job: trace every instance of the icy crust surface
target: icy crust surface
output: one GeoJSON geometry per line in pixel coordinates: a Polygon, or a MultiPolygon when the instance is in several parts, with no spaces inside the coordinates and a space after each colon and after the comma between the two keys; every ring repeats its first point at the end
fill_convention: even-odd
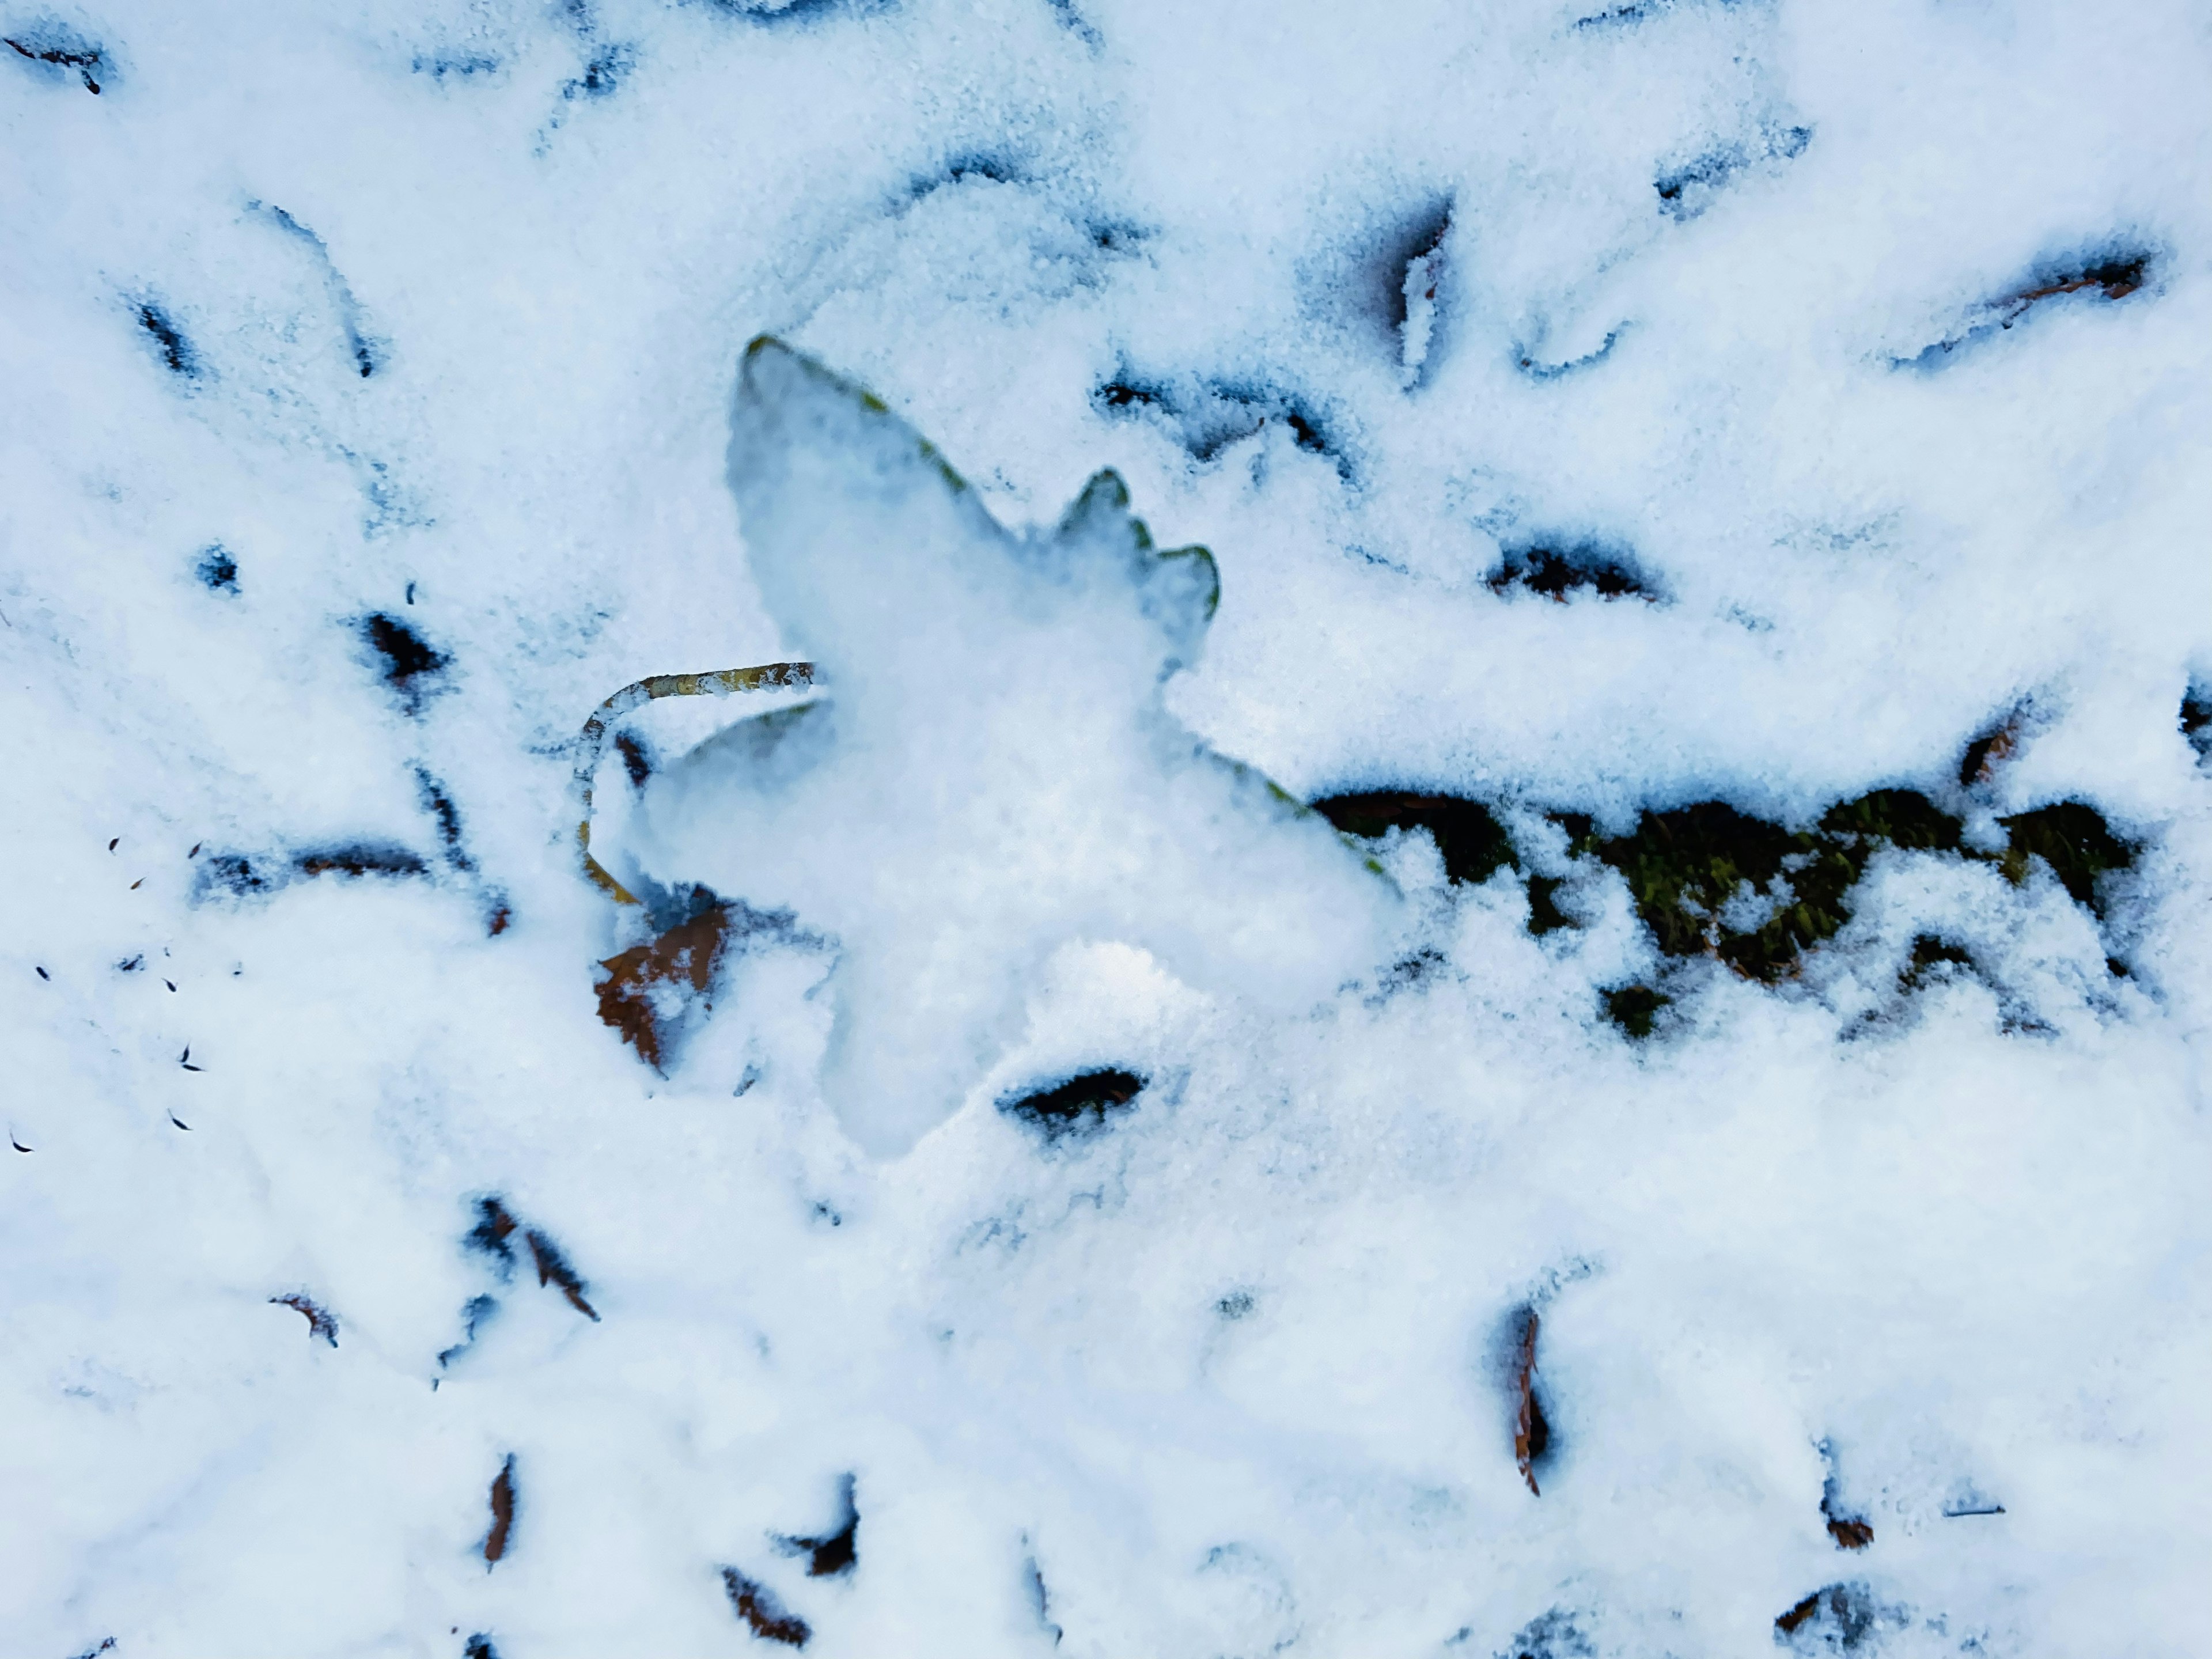
{"type": "Polygon", "coordinates": [[[0,1624],[11,1654],[1329,1656],[2193,1655],[2204,1649],[2201,1497],[2212,1476],[2204,1046],[2212,1013],[2212,599],[2205,23],[2194,8],[1797,3],[1206,8],[1088,0],[170,6],[1,6],[0,625],[13,862],[4,911],[0,1624]],[[654,705],[625,721],[599,772],[593,845],[654,896],[640,919],[580,876],[568,786],[577,729],[603,696],[645,676],[811,658],[822,688],[654,705]],[[713,916],[720,929],[636,996],[670,1035],[658,1069],[601,1017],[605,962],[713,916]]]}

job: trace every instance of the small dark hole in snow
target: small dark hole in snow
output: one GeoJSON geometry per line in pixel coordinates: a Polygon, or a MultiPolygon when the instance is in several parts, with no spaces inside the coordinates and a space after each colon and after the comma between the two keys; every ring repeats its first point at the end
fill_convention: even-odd
{"type": "Polygon", "coordinates": [[[239,592],[238,568],[234,558],[221,543],[215,543],[203,550],[196,567],[196,575],[200,581],[211,591],[234,594],[239,592]]]}
{"type": "Polygon", "coordinates": [[[1312,803],[1312,809],[1344,833],[1367,839],[1380,838],[1391,829],[1426,829],[1436,841],[1449,883],[1479,885],[1500,867],[1518,868],[1518,860],[1508,834],[1486,805],[1455,797],[1409,791],[1378,791],[1327,797],[1312,803]]]}
{"type": "Polygon", "coordinates": [[[808,1557],[807,1573],[809,1577],[838,1577],[852,1571],[857,1562],[857,1531],[860,1519],[856,1502],[856,1477],[848,1472],[839,1479],[838,1516],[835,1530],[819,1537],[786,1536],[778,1540],[787,1552],[808,1557]]]}
{"type": "MultiPolygon", "coordinates": [[[[1415,262],[1436,252],[1442,246],[1451,227],[1452,203],[1447,198],[1435,201],[1399,225],[1396,234],[1388,240],[1375,266],[1379,292],[1376,296],[1378,307],[1395,339],[1403,330],[1408,319],[1407,278],[1415,262]]],[[[1431,285],[1425,297],[1433,300],[1436,292],[1431,285]]]]}
{"type": "Polygon", "coordinates": [[[1499,1659],[1593,1659],[1597,1650],[1566,1610],[1556,1607],[1538,1617],[1517,1633],[1499,1659]]]}
{"type": "Polygon", "coordinates": [[[135,308],[138,325],[152,338],[159,349],[166,368],[181,378],[196,380],[201,372],[198,356],[191,344],[165,309],[151,301],[141,301],[135,308]]]}
{"type": "Polygon", "coordinates": [[[1971,952],[1934,934],[1923,933],[1916,935],[1911,943],[1907,966],[1901,972],[1900,981],[1905,989],[1915,990],[1948,975],[1947,969],[1956,969],[1972,972],[1975,966],[1971,952]]]}
{"type": "Polygon", "coordinates": [[[249,860],[241,854],[213,854],[202,867],[198,884],[203,891],[219,890],[238,897],[266,892],[271,887],[269,878],[256,872],[249,860]]]}
{"type": "Polygon", "coordinates": [[[1564,884],[1563,878],[1539,874],[1531,876],[1528,884],[1529,915],[1528,929],[1532,935],[1540,937],[1553,932],[1577,927],[1578,924],[1557,905],[1556,895],[1564,884]]]}
{"type": "Polygon", "coordinates": [[[1123,410],[1136,407],[1160,407],[1165,401],[1164,394],[1158,390],[1121,380],[1103,383],[1092,392],[1092,402],[1103,410],[1123,410]]]}
{"type": "Polygon", "coordinates": [[[1672,1003],[1672,999],[1651,988],[1641,984],[1605,990],[1601,994],[1607,1017],[1631,1039],[1642,1040],[1652,1036],[1659,1013],[1672,1003]]]}
{"type": "Polygon", "coordinates": [[[408,623],[385,612],[369,614],[360,624],[363,638],[380,659],[385,679],[400,696],[408,714],[418,714],[423,700],[450,665],[451,657],[434,649],[408,623]]]}
{"type": "Polygon", "coordinates": [[[580,75],[562,83],[559,94],[565,102],[585,99],[599,100],[610,96],[617,89],[623,76],[635,63],[635,51],[628,45],[611,43],[602,46],[586,63],[580,75]]]}
{"type": "Polygon", "coordinates": [[[2201,759],[2212,756],[2212,690],[2193,686],[2182,700],[2179,716],[2179,729],[2201,759]]]}
{"type": "Polygon", "coordinates": [[[1560,603],[1586,589],[1606,599],[1632,597],[1655,603],[1658,597],[1627,557],[1590,542],[1551,545],[1535,544],[1504,549],[1499,566],[1485,581],[1491,591],[1502,595],[1516,587],[1560,603]]]}
{"type": "Polygon", "coordinates": [[[1133,1109],[1133,1103],[1148,1080],[1129,1071],[1110,1068],[1082,1073],[1051,1088],[1016,1097],[1002,1099],[998,1109],[1038,1129],[1048,1142],[1102,1127],[1113,1117],[1133,1109]]]}
{"type": "Polygon", "coordinates": [[[1212,463],[1236,446],[1260,434],[1272,420],[1283,424],[1299,449],[1332,459],[1340,476],[1349,478],[1352,471],[1321,415],[1301,398],[1265,383],[1185,378],[1173,385],[1139,378],[1125,368],[1123,373],[1096,387],[1091,395],[1091,406],[1103,415],[1127,418],[1146,414],[1162,422],[1187,454],[1200,463],[1212,463]]]}
{"type": "Polygon", "coordinates": [[[515,1258],[510,1239],[520,1226],[498,1196],[479,1198],[477,1206],[478,1218],[476,1225],[463,1237],[464,1246],[491,1258],[500,1267],[502,1278],[511,1270],[515,1258]]]}

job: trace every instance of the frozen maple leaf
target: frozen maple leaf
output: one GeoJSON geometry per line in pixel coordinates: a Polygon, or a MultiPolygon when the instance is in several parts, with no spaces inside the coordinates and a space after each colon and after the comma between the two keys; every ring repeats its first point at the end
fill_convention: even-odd
{"type": "Polygon", "coordinates": [[[1000,526],[930,445],[878,401],[781,343],[763,337],[746,350],[737,393],[728,470],[755,577],[769,608],[815,667],[824,694],[799,708],[736,723],[652,779],[632,855],[658,880],[700,884],[761,909],[793,910],[804,927],[836,939],[836,1011],[821,1085],[854,1138],[877,1153],[895,1153],[957,1109],[1020,1026],[1024,993],[1050,951],[1072,940],[1139,946],[1202,993],[1282,1011],[1311,1005],[1375,961],[1395,896],[1330,828],[1253,770],[1218,755],[1165,708],[1163,682],[1196,657],[1218,593],[1214,563],[1204,549],[1158,550],[1111,471],[1093,477],[1054,529],[1023,533],[1000,526]]]}

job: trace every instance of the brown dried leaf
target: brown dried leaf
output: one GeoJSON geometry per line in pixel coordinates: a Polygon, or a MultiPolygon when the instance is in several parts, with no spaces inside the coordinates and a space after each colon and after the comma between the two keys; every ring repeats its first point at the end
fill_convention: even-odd
{"type": "Polygon", "coordinates": [[[812,1632],[805,1620],[787,1612],[769,1589],[732,1567],[722,1568],[726,1592],[734,1609],[756,1638],[803,1649],[811,1638],[812,1632]]]}
{"type": "Polygon", "coordinates": [[[1785,1635],[1792,1634],[1815,1615],[1820,1607],[1822,1593],[1816,1591],[1777,1618],[1775,1622],[1778,1631],[1785,1635]]]}
{"type": "Polygon", "coordinates": [[[647,1063],[662,1073],[673,1037],[675,1020],[664,1015],[672,987],[686,1010],[695,1001],[711,1007],[707,997],[728,941],[730,915],[726,906],[715,905],[647,942],[603,962],[606,975],[597,988],[600,1018],[628,1041],[647,1063]]]}
{"type": "Polygon", "coordinates": [[[1534,1388],[1536,1345],[1540,1320],[1534,1307],[1521,1309],[1512,1373],[1516,1402],[1515,1446],[1516,1466],[1533,1494],[1540,1495],[1534,1465],[1548,1447],[1549,1430],[1534,1388]]]}
{"type": "Polygon", "coordinates": [[[289,1293],[270,1297],[270,1304],[291,1308],[307,1320],[311,1340],[321,1339],[332,1347],[337,1346],[337,1322],[334,1316],[304,1293],[289,1293]]]}
{"type": "Polygon", "coordinates": [[[490,1486],[489,1498],[492,1524],[482,1547],[488,1565],[495,1564],[503,1558],[508,1546],[515,1510],[514,1458],[511,1453],[490,1486]]]}
{"type": "Polygon", "coordinates": [[[1869,1522],[1857,1518],[1828,1519],[1826,1528],[1839,1547],[1847,1550],[1857,1550],[1868,1547],[1873,1540],[1874,1530],[1869,1522]]]}

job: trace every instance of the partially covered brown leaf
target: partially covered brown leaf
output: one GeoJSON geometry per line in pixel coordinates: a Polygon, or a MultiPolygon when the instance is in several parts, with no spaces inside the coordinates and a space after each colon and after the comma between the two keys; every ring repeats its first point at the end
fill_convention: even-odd
{"type": "Polygon", "coordinates": [[[736,1613],[757,1638],[804,1649],[813,1632],[804,1620],[787,1612],[770,1589],[732,1567],[721,1569],[726,1592],[736,1613]]]}
{"type": "Polygon", "coordinates": [[[656,1070],[665,1072],[678,1020],[694,1006],[711,1007],[708,994],[729,939],[730,911],[718,903],[653,939],[602,963],[606,975],[598,988],[599,1015],[656,1070]]]}
{"type": "Polygon", "coordinates": [[[303,1293],[289,1293],[270,1297],[270,1304],[289,1308],[298,1312],[307,1321],[311,1340],[320,1339],[334,1348],[337,1344],[337,1322],[334,1316],[303,1293]]]}
{"type": "Polygon", "coordinates": [[[1540,1318],[1534,1306],[1521,1309],[1516,1316],[1518,1324],[1512,1369],[1512,1383],[1516,1401],[1515,1445],[1516,1466],[1533,1494],[1540,1495],[1534,1466],[1548,1447],[1549,1428],[1534,1391],[1535,1358],[1540,1318]]]}
{"type": "Polygon", "coordinates": [[[490,1528],[482,1547],[488,1566],[501,1561],[508,1547],[515,1511],[515,1458],[510,1454],[490,1486],[489,1501],[492,1519],[490,1528]]]}

